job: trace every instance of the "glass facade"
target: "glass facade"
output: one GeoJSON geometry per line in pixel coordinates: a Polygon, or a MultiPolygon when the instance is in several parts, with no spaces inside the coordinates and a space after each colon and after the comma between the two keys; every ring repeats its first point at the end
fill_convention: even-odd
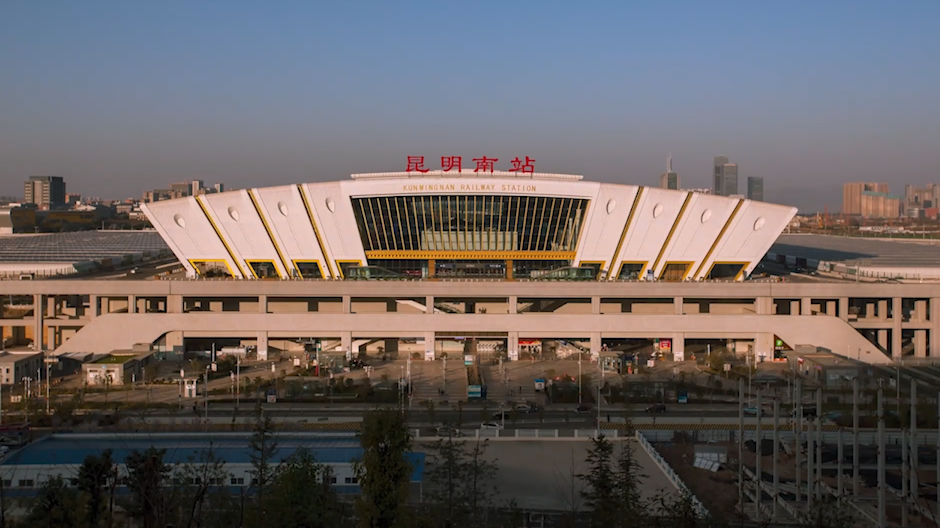
{"type": "Polygon", "coordinates": [[[371,251],[575,251],[588,203],[587,199],[533,196],[428,195],[354,198],[352,203],[364,249],[371,251]]]}

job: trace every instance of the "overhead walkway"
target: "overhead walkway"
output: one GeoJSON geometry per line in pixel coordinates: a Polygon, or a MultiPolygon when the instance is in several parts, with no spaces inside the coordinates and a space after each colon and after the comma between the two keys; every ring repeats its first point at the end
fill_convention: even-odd
{"type": "Polygon", "coordinates": [[[775,335],[791,345],[812,345],[866,363],[880,365],[892,364],[892,360],[845,321],[831,316],[728,315],[718,314],[681,315],[635,314],[545,314],[537,317],[521,314],[511,314],[482,317],[472,314],[415,314],[387,313],[378,318],[371,314],[328,314],[318,313],[284,314],[224,313],[191,312],[183,314],[137,314],[115,313],[100,316],[89,322],[64,344],[56,349],[55,353],[80,352],[106,353],[116,349],[128,349],[137,343],[152,343],[169,332],[210,332],[215,335],[252,337],[265,332],[295,332],[299,330],[330,335],[345,331],[361,335],[367,332],[373,338],[407,337],[443,329],[456,332],[515,332],[529,336],[589,335],[595,333],[602,337],[643,338],[670,336],[677,338],[711,336],[716,338],[767,335],[775,335]]]}

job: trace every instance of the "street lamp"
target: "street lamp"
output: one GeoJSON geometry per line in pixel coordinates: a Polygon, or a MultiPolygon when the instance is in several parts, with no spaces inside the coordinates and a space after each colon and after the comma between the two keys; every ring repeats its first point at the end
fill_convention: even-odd
{"type": "Polygon", "coordinates": [[[205,371],[205,386],[204,390],[205,398],[205,419],[208,424],[208,397],[209,379],[208,377],[211,366],[207,364],[205,371]]]}

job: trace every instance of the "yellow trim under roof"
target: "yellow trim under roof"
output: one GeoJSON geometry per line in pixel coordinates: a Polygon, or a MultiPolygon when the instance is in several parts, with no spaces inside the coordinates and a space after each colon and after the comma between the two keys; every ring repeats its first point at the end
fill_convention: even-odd
{"type": "Polygon", "coordinates": [[[750,261],[715,261],[709,268],[706,274],[701,278],[703,279],[708,276],[716,265],[739,265],[742,267],[738,271],[734,279],[736,281],[739,279],[746,269],[746,268],[750,263],[750,261]]]}
{"type": "Polygon", "coordinates": [[[686,268],[679,282],[686,280],[695,262],[693,261],[666,261],[660,274],[657,280],[662,280],[663,275],[665,274],[666,268],[670,265],[685,265],[686,268]]]}
{"type": "Polygon", "coordinates": [[[188,261],[198,275],[202,275],[196,263],[202,263],[219,262],[223,263],[228,270],[230,274],[233,278],[236,278],[232,268],[229,263],[226,259],[189,259],[188,261]]]}
{"type": "Polygon", "coordinates": [[[505,260],[509,259],[518,260],[567,260],[572,261],[576,256],[576,252],[572,251],[559,252],[555,251],[434,251],[395,251],[375,250],[365,252],[367,259],[449,259],[464,260],[468,259],[505,260]]]}
{"type": "MultiPolygon", "coordinates": [[[[639,187],[633,201],[630,211],[626,220],[618,243],[614,254],[611,260],[611,269],[615,266],[620,255],[620,253],[628,231],[631,225],[633,220],[644,189],[643,187],[639,187]]],[[[619,268],[618,270],[618,278],[619,276],[619,268]]],[[[607,279],[611,279],[609,275],[607,279]]]]}
{"type": "Polygon", "coordinates": [[[599,272],[603,271],[607,261],[582,261],[575,267],[583,267],[588,265],[592,265],[596,264],[599,265],[598,276],[594,279],[600,280],[601,273],[599,272]]]}
{"type": "MultiPolygon", "coordinates": [[[[221,231],[210,215],[206,206],[202,201],[203,196],[196,196],[195,200],[214,230],[232,260],[232,262],[242,278],[246,278],[247,276],[241,268],[231,248],[222,235],[221,231]]],[[[233,273],[231,274],[235,278],[239,278],[233,273]]]]}
{"type": "Polygon", "coordinates": [[[339,272],[339,278],[345,279],[342,269],[341,264],[346,263],[355,264],[358,266],[362,266],[362,260],[345,259],[343,260],[336,260],[337,269],[339,272]]]}
{"type": "Polygon", "coordinates": [[[622,261],[617,273],[617,275],[613,278],[618,281],[623,271],[624,266],[631,264],[641,264],[642,266],[640,271],[638,275],[638,279],[643,279],[649,263],[648,261],[622,261]]]}
{"type": "Polygon", "coordinates": [[[316,263],[320,271],[321,278],[328,278],[324,272],[323,264],[318,260],[314,259],[294,259],[291,261],[301,279],[307,279],[303,275],[298,265],[300,263],[316,263]]]}
{"type": "MultiPolygon", "coordinates": [[[[731,214],[712,244],[698,268],[693,276],[694,279],[702,279],[701,271],[711,257],[721,240],[744,203],[744,199],[740,199],[733,210],[731,214]]],[[[709,267],[709,274],[711,270],[709,267]]]]}
{"type": "MultiPolygon", "coordinates": [[[[256,211],[283,266],[285,273],[288,278],[292,276],[291,267],[286,263],[288,262],[280,249],[272,229],[265,218],[256,196],[254,196],[254,191],[250,188],[247,192],[250,199],[256,211]]],[[[281,278],[286,278],[280,272],[275,264],[275,270],[281,278]]]]}
{"type": "Polygon", "coordinates": [[[653,271],[655,273],[659,263],[665,253],[690,201],[693,193],[688,192],[686,197],[666,238],[661,248],[659,253],[652,266],[653,271]]]}
{"type": "Polygon", "coordinates": [[[302,184],[298,184],[297,187],[305,207],[310,222],[314,230],[317,241],[321,251],[321,253],[329,271],[330,278],[336,278],[339,276],[334,273],[328,256],[319,230],[315,218],[313,210],[306,195],[302,184]]]}

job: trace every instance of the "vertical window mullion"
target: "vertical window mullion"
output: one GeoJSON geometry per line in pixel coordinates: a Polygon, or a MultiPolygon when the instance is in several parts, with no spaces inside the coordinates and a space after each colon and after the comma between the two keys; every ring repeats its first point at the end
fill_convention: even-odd
{"type": "Polygon", "coordinates": [[[413,234],[411,226],[411,217],[408,213],[408,196],[401,197],[405,212],[404,218],[405,217],[406,224],[408,231],[408,246],[404,248],[407,250],[414,250],[414,245],[413,234]]]}
{"type": "Polygon", "coordinates": [[[365,241],[368,246],[365,250],[370,250],[374,249],[369,228],[369,224],[366,217],[361,198],[355,200],[355,203],[358,207],[360,214],[360,216],[366,236],[366,241],[365,241]]]}
{"type": "Polygon", "coordinates": [[[500,202],[497,219],[497,249],[500,250],[505,251],[505,241],[504,232],[502,224],[504,197],[500,195],[499,200],[500,202]]]}
{"type": "Polygon", "coordinates": [[[524,235],[528,227],[527,224],[529,207],[529,198],[530,197],[526,196],[522,222],[523,226],[523,233],[520,233],[520,250],[525,251],[529,250],[528,246],[525,243],[525,237],[524,235]]]}

